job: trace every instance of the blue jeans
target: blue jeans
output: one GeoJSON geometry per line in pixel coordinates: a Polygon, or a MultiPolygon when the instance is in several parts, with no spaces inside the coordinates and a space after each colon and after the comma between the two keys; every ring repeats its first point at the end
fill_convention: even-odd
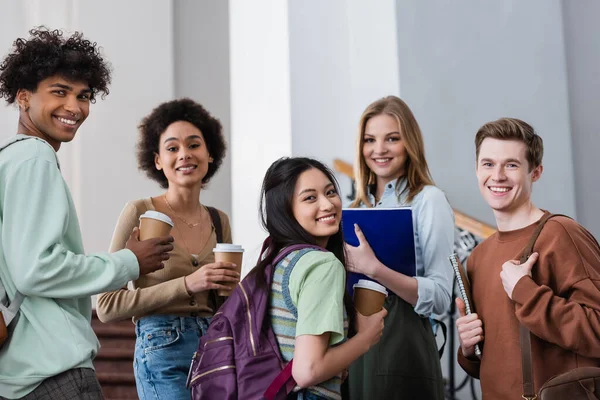
{"type": "Polygon", "coordinates": [[[136,343],[134,357],[134,370],[138,395],[141,400],[168,400],[190,399],[190,390],[186,388],[186,381],[193,354],[197,349],[200,337],[206,332],[211,318],[199,317],[181,317],[170,315],[156,315],[142,318],[136,322],[136,343]]]}

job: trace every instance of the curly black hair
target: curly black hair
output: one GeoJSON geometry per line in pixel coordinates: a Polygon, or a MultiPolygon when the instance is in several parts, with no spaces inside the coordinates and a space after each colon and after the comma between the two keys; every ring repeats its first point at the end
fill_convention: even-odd
{"type": "Polygon", "coordinates": [[[14,104],[18,90],[24,89],[34,92],[41,81],[55,75],[59,75],[67,80],[85,82],[89,85],[91,90],[90,101],[95,103],[95,97],[100,91],[103,99],[109,92],[108,86],[111,80],[111,71],[110,64],[100,55],[100,47],[95,43],[84,38],[81,32],[76,32],[68,38],[63,37],[63,32],[59,30],[49,30],[43,26],[29,31],[31,37],[27,39],[19,38],[13,43],[13,48],[0,65],[0,98],[5,98],[8,104],[14,104]]]}
{"type": "Polygon", "coordinates": [[[184,98],[163,103],[154,109],[148,116],[144,117],[139,126],[140,135],[137,145],[137,156],[139,169],[145,172],[149,178],[159,183],[162,188],[168,188],[168,181],[162,170],[156,170],[155,161],[155,156],[159,151],[159,140],[162,133],[173,123],[179,121],[187,121],[193,125],[201,131],[209,153],[213,160],[209,165],[207,173],[202,180],[202,184],[207,184],[220,167],[226,152],[226,145],[220,121],[212,116],[203,106],[188,98],[184,98]]]}

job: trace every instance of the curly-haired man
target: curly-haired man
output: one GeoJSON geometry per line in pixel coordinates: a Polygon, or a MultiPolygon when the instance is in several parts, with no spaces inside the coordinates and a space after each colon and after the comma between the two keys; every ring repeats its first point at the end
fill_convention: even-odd
{"type": "Polygon", "coordinates": [[[72,140],[89,113],[90,107],[99,93],[103,96],[109,93],[110,71],[97,46],[78,33],[66,38],[61,31],[39,28],[31,31],[28,39],[17,39],[11,52],[0,64],[0,98],[19,107],[18,133],[0,146],[0,289],[4,287],[7,299],[17,304],[22,299],[17,318],[9,325],[9,339],[0,350],[0,399],[102,399],[102,393],[91,362],[98,350],[98,342],[90,325],[91,311],[91,295],[120,287],[144,274],[160,269],[172,249],[171,236],[139,242],[137,230],[133,232],[125,249],[112,254],[102,253],[85,256],[77,216],[69,190],[61,175],[56,154],[62,144],[72,140]]]}

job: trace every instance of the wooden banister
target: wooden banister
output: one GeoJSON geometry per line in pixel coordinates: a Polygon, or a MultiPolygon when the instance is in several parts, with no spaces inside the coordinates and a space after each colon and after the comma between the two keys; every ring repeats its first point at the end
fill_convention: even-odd
{"type": "MultiPolygon", "coordinates": [[[[458,227],[484,239],[495,233],[496,229],[489,225],[454,209],[455,222],[458,227]]],[[[352,165],[340,159],[335,159],[333,163],[335,170],[347,176],[352,179],[354,179],[354,173],[352,165]]]]}

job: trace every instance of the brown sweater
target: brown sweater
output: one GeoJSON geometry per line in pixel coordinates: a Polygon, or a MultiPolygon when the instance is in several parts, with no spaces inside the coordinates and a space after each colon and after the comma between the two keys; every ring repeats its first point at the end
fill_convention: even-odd
{"type": "MultiPolygon", "coordinates": [[[[164,268],[155,272],[140,277],[132,283],[132,288],[123,288],[115,291],[99,294],[97,301],[97,312],[101,321],[106,322],[113,320],[132,318],[134,321],[144,316],[159,314],[172,314],[186,316],[210,316],[214,313],[212,305],[208,304],[208,291],[198,293],[190,297],[185,287],[184,278],[208,263],[214,262],[214,255],[212,251],[216,243],[216,233],[213,225],[212,232],[206,244],[198,255],[199,267],[192,266],[192,257],[181,243],[174,242],[174,249],[170,254],[170,259],[164,262],[164,268]]],[[[139,226],[139,216],[147,211],[155,209],[150,198],[133,201],[127,204],[119,217],[113,236],[110,248],[111,252],[123,249],[134,227],[139,226]]],[[[231,243],[231,230],[228,217],[225,213],[219,211],[222,224],[224,242],[231,243]]]]}
{"type": "Polygon", "coordinates": [[[484,399],[499,400],[512,400],[522,398],[522,380],[519,329],[520,322],[531,331],[535,390],[538,391],[542,384],[555,375],[583,366],[600,366],[600,249],[592,235],[576,222],[565,217],[554,217],[547,222],[534,246],[534,251],[539,253],[539,259],[532,271],[533,277],[522,277],[514,288],[512,302],[504,290],[500,276],[502,264],[511,259],[519,259],[534,231],[537,223],[515,231],[498,232],[479,245],[470,256],[467,265],[468,275],[472,285],[473,299],[477,312],[483,323],[484,339],[481,362],[465,358],[459,348],[458,361],[466,372],[480,379],[484,399]]]}

